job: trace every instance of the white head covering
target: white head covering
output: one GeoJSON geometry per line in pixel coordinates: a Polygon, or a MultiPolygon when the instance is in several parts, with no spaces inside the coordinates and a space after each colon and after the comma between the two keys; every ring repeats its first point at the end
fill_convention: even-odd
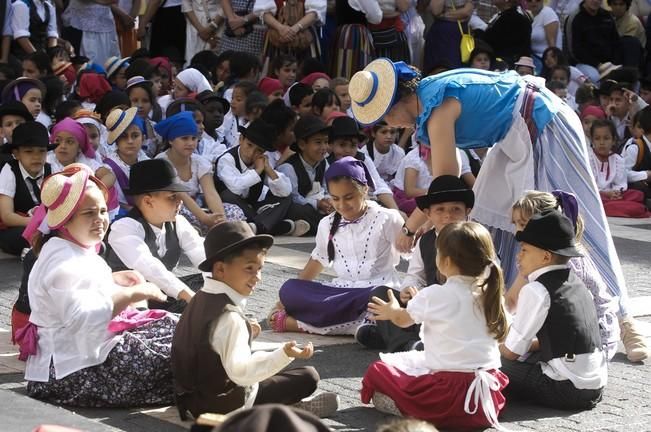
{"type": "Polygon", "coordinates": [[[192,92],[196,93],[200,93],[207,90],[212,91],[212,87],[209,82],[203,74],[196,69],[192,68],[189,68],[182,71],[176,75],[177,79],[192,92]]]}

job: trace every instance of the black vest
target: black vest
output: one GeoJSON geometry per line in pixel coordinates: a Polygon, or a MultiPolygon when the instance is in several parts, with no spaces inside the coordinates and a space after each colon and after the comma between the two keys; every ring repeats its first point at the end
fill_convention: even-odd
{"type": "Polygon", "coordinates": [[[597,348],[602,346],[600,337],[598,320],[594,303],[589,292],[581,280],[568,269],[548,271],[535,280],[542,284],[547,290],[550,296],[550,306],[546,319],[537,334],[540,345],[541,359],[547,362],[555,358],[566,357],[571,358],[575,355],[592,353],[597,348]]]}
{"type": "MultiPolygon", "coordinates": [[[[215,186],[218,192],[220,193],[228,189],[225,183],[220,178],[218,174],[218,165],[221,158],[227,154],[229,154],[233,157],[235,165],[240,172],[242,171],[239,153],[239,145],[233,147],[218,157],[215,162],[214,179],[215,186]]],[[[265,173],[262,173],[260,182],[249,188],[249,192],[246,201],[253,206],[257,203],[260,196],[263,190],[265,173]]]]}
{"type": "MultiPolygon", "coordinates": [[[[310,178],[298,153],[296,153],[284,162],[289,164],[293,167],[298,179],[298,190],[301,196],[306,197],[312,189],[313,183],[310,178]]],[[[316,166],[316,173],[314,182],[322,184],[326,168],[327,161],[323,160],[316,166]]]]}
{"type": "MultiPolygon", "coordinates": [[[[651,170],[651,153],[648,148],[646,143],[647,142],[643,140],[640,146],[638,146],[638,150],[642,153],[642,157],[638,156],[639,163],[636,163],[632,170],[637,171],[646,171],[651,170]]],[[[637,145],[637,143],[633,143],[632,145],[637,145]]]]}
{"type": "MultiPolygon", "coordinates": [[[[153,256],[161,261],[170,272],[177,266],[180,259],[181,253],[181,248],[175,228],[175,223],[169,222],[165,222],[165,237],[166,253],[162,258],[158,253],[158,247],[156,241],[156,237],[150,225],[146,221],[139,210],[134,206],[125,217],[133,219],[140,223],[143,227],[145,234],[144,241],[153,256]]],[[[107,245],[107,250],[105,254],[105,258],[108,264],[114,272],[131,269],[121,261],[117,255],[109,245],[107,245]]]]}
{"type": "MultiPolygon", "coordinates": [[[[30,34],[29,39],[32,44],[37,51],[45,51],[47,47],[47,29],[51,18],[50,9],[44,1],[45,18],[41,19],[37,12],[36,6],[33,0],[17,0],[21,1],[29,7],[29,30],[30,34]]],[[[13,51],[17,56],[21,58],[27,54],[25,52],[14,40],[13,45],[13,51]]]]}
{"type": "Polygon", "coordinates": [[[464,149],[463,151],[465,152],[468,158],[472,174],[476,177],[478,176],[481,166],[481,162],[474,157],[471,153],[469,149],[464,149]]]}
{"type": "MultiPolygon", "coordinates": [[[[27,185],[23,177],[20,169],[18,160],[13,160],[8,163],[14,173],[16,185],[16,189],[14,199],[14,212],[27,214],[29,210],[41,203],[39,194],[37,194],[37,202],[34,201],[30,193],[27,185]]],[[[44,177],[51,175],[51,167],[49,163],[45,163],[44,168],[44,177]]]]}
{"type": "Polygon", "coordinates": [[[427,286],[441,283],[438,279],[438,270],[436,264],[436,259],[437,253],[435,244],[436,240],[436,231],[433,229],[423,234],[419,241],[419,248],[424,266],[424,269],[426,277],[426,282],[427,286]]]}
{"type": "Polygon", "coordinates": [[[337,26],[348,24],[359,24],[366,25],[367,23],[366,17],[363,12],[357,11],[350,6],[348,0],[336,0],[335,7],[335,14],[337,26]]]}

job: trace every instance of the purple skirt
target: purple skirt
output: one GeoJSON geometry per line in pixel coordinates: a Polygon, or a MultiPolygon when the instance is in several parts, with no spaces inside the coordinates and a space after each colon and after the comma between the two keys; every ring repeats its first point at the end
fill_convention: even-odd
{"type": "Polygon", "coordinates": [[[374,287],[362,288],[341,288],[325,285],[318,282],[295,279],[290,279],[281,286],[279,293],[280,299],[288,315],[300,321],[315,327],[325,327],[357,320],[367,309],[370,293],[374,287]]]}

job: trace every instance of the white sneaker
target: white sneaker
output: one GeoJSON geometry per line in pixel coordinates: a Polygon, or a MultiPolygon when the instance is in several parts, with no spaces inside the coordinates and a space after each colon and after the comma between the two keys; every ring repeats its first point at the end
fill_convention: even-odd
{"type": "Polygon", "coordinates": [[[299,220],[294,221],[295,226],[293,231],[289,234],[293,237],[300,237],[306,234],[310,229],[310,225],[307,221],[299,219],[299,220]]]}
{"type": "Polygon", "coordinates": [[[337,394],[330,392],[324,392],[309,397],[302,400],[296,404],[292,405],[296,408],[302,409],[311,413],[320,418],[332,416],[337,411],[339,404],[339,397],[337,394]]]}

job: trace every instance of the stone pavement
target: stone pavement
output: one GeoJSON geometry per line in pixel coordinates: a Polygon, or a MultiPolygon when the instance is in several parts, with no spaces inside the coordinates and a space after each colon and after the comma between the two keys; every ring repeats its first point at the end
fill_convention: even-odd
{"type": "MultiPolygon", "coordinates": [[[[68,409],[56,407],[25,397],[24,364],[17,359],[16,349],[9,343],[10,311],[16,296],[21,273],[19,261],[6,256],[0,256],[0,273],[3,277],[0,283],[0,431],[31,431],[36,425],[45,423],[64,425],[90,431],[185,431],[190,427],[179,420],[175,409],[168,407],[129,410],[85,409],[68,409]]],[[[651,431],[651,392],[648,388],[651,377],[651,370],[648,364],[630,364],[623,353],[618,353],[610,364],[609,381],[603,401],[592,411],[582,413],[564,412],[522,404],[510,403],[501,418],[502,424],[513,431],[651,431]]],[[[332,338],[291,334],[275,334],[265,331],[254,348],[270,349],[287,340],[314,341],[316,353],[311,361],[301,363],[314,365],[321,375],[320,390],[333,391],[341,395],[340,411],[326,422],[334,431],[374,431],[377,425],[390,418],[362,404],[359,399],[360,381],[368,364],[378,358],[378,352],[363,349],[350,338],[332,338]]],[[[641,320],[646,336],[651,335],[651,219],[643,220],[611,219],[611,228],[629,286],[632,312],[641,320]]],[[[312,239],[281,238],[271,251],[263,273],[263,278],[249,302],[247,311],[262,322],[276,300],[278,287],[287,279],[296,275],[305,262],[313,246],[312,239]]]]}

